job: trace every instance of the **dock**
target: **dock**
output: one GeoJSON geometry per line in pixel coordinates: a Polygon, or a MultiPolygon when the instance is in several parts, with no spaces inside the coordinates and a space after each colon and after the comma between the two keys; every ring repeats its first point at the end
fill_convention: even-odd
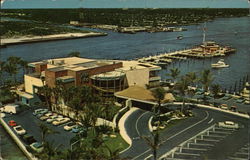
{"type": "Polygon", "coordinates": [[[214,42],[205,42],[201,45],[190,49],[186,49],[172,52],[167,52],[156,55],[151,56],[147,57],[144,57],[137,59],[138,62],[143,63],[150,63],[156,65],[161,65],[168,64],[174,61],[175,60],[186,60],[189,58],[195,58],[199,59],[217,57],[222,57],[228,55],[229,53],[233,53],[237,50],[236,49],[226,46],[227,47],[222,47],[217,44],[214,42]]]}

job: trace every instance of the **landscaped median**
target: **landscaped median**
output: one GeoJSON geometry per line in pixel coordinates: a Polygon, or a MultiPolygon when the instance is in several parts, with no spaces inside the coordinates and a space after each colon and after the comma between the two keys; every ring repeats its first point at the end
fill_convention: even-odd
{"type": "Polygon", "coordinates": [[[134,112],[140,109],[138,108],[132,107],[130,110],[123,115],[118,124],[120,132],[120,134],[122,137],[129,145],[130,146],[132,145],[132,141],[130,137],[129,137],[125,128],[125,122],[128,117],[134,112]]]}

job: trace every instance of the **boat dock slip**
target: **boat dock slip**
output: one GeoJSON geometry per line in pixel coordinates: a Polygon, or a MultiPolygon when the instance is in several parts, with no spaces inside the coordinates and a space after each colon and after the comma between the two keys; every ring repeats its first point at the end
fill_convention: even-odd
{"type": "Polygon", "coordinates": [[[210,42],[204,42],[199,46],[194,48],[177,51],[166,53],[164,53],[157,55],[146,57],[141,58],[137,59],[138,62],[143,63],[152,63],[156,65],[161,65],[165,64],[170,63],[174,60],[185,60],[188,58],[206,58],[219,57],[226,56],[227,54],[235,52],[237,50],[230,47],[224,47],[219,45],[214,42],[208,41],[210,42]]]}

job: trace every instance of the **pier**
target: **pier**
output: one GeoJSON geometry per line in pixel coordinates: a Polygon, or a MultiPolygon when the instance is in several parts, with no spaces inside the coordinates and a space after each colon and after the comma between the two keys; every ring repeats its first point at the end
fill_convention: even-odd
{"type": "Polygon", "coordinates": [[[233,53],[237,50],[236,49],[226,46],[227,47],[222,47],[215,43],[216,42],[205,42],[201,45],[197,47],[194,48],[181,50],[172,52],[164,53],[152,56],[139,58],[139,59],[136,60],[141,63],[150,63],[156,65],[162,65],[170,63],[174,60],[185,60],[188,58],[196,58],[200,59],[204,58],[221,57],[228,55],[229,53],[233,53]]]}

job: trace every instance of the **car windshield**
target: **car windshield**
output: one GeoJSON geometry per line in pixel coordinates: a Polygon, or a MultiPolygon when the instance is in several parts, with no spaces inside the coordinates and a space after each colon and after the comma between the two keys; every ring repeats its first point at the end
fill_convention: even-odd
{"type": "Polygon", "coordinates": [[[72,123],[69,123],[68,126],[74,126],[76,124],[72,123]]]}
{"type": "Polygon", "coordinates": [[[17,127],[16,130],[19,131],[24,130],[20,127],[17,127]]]}
{"type": "Polygon", "coordinates": [[[35,143],[33,146],[36,148],[41,148],[42,146],[42,144],[40,143],[35,143]]]}

